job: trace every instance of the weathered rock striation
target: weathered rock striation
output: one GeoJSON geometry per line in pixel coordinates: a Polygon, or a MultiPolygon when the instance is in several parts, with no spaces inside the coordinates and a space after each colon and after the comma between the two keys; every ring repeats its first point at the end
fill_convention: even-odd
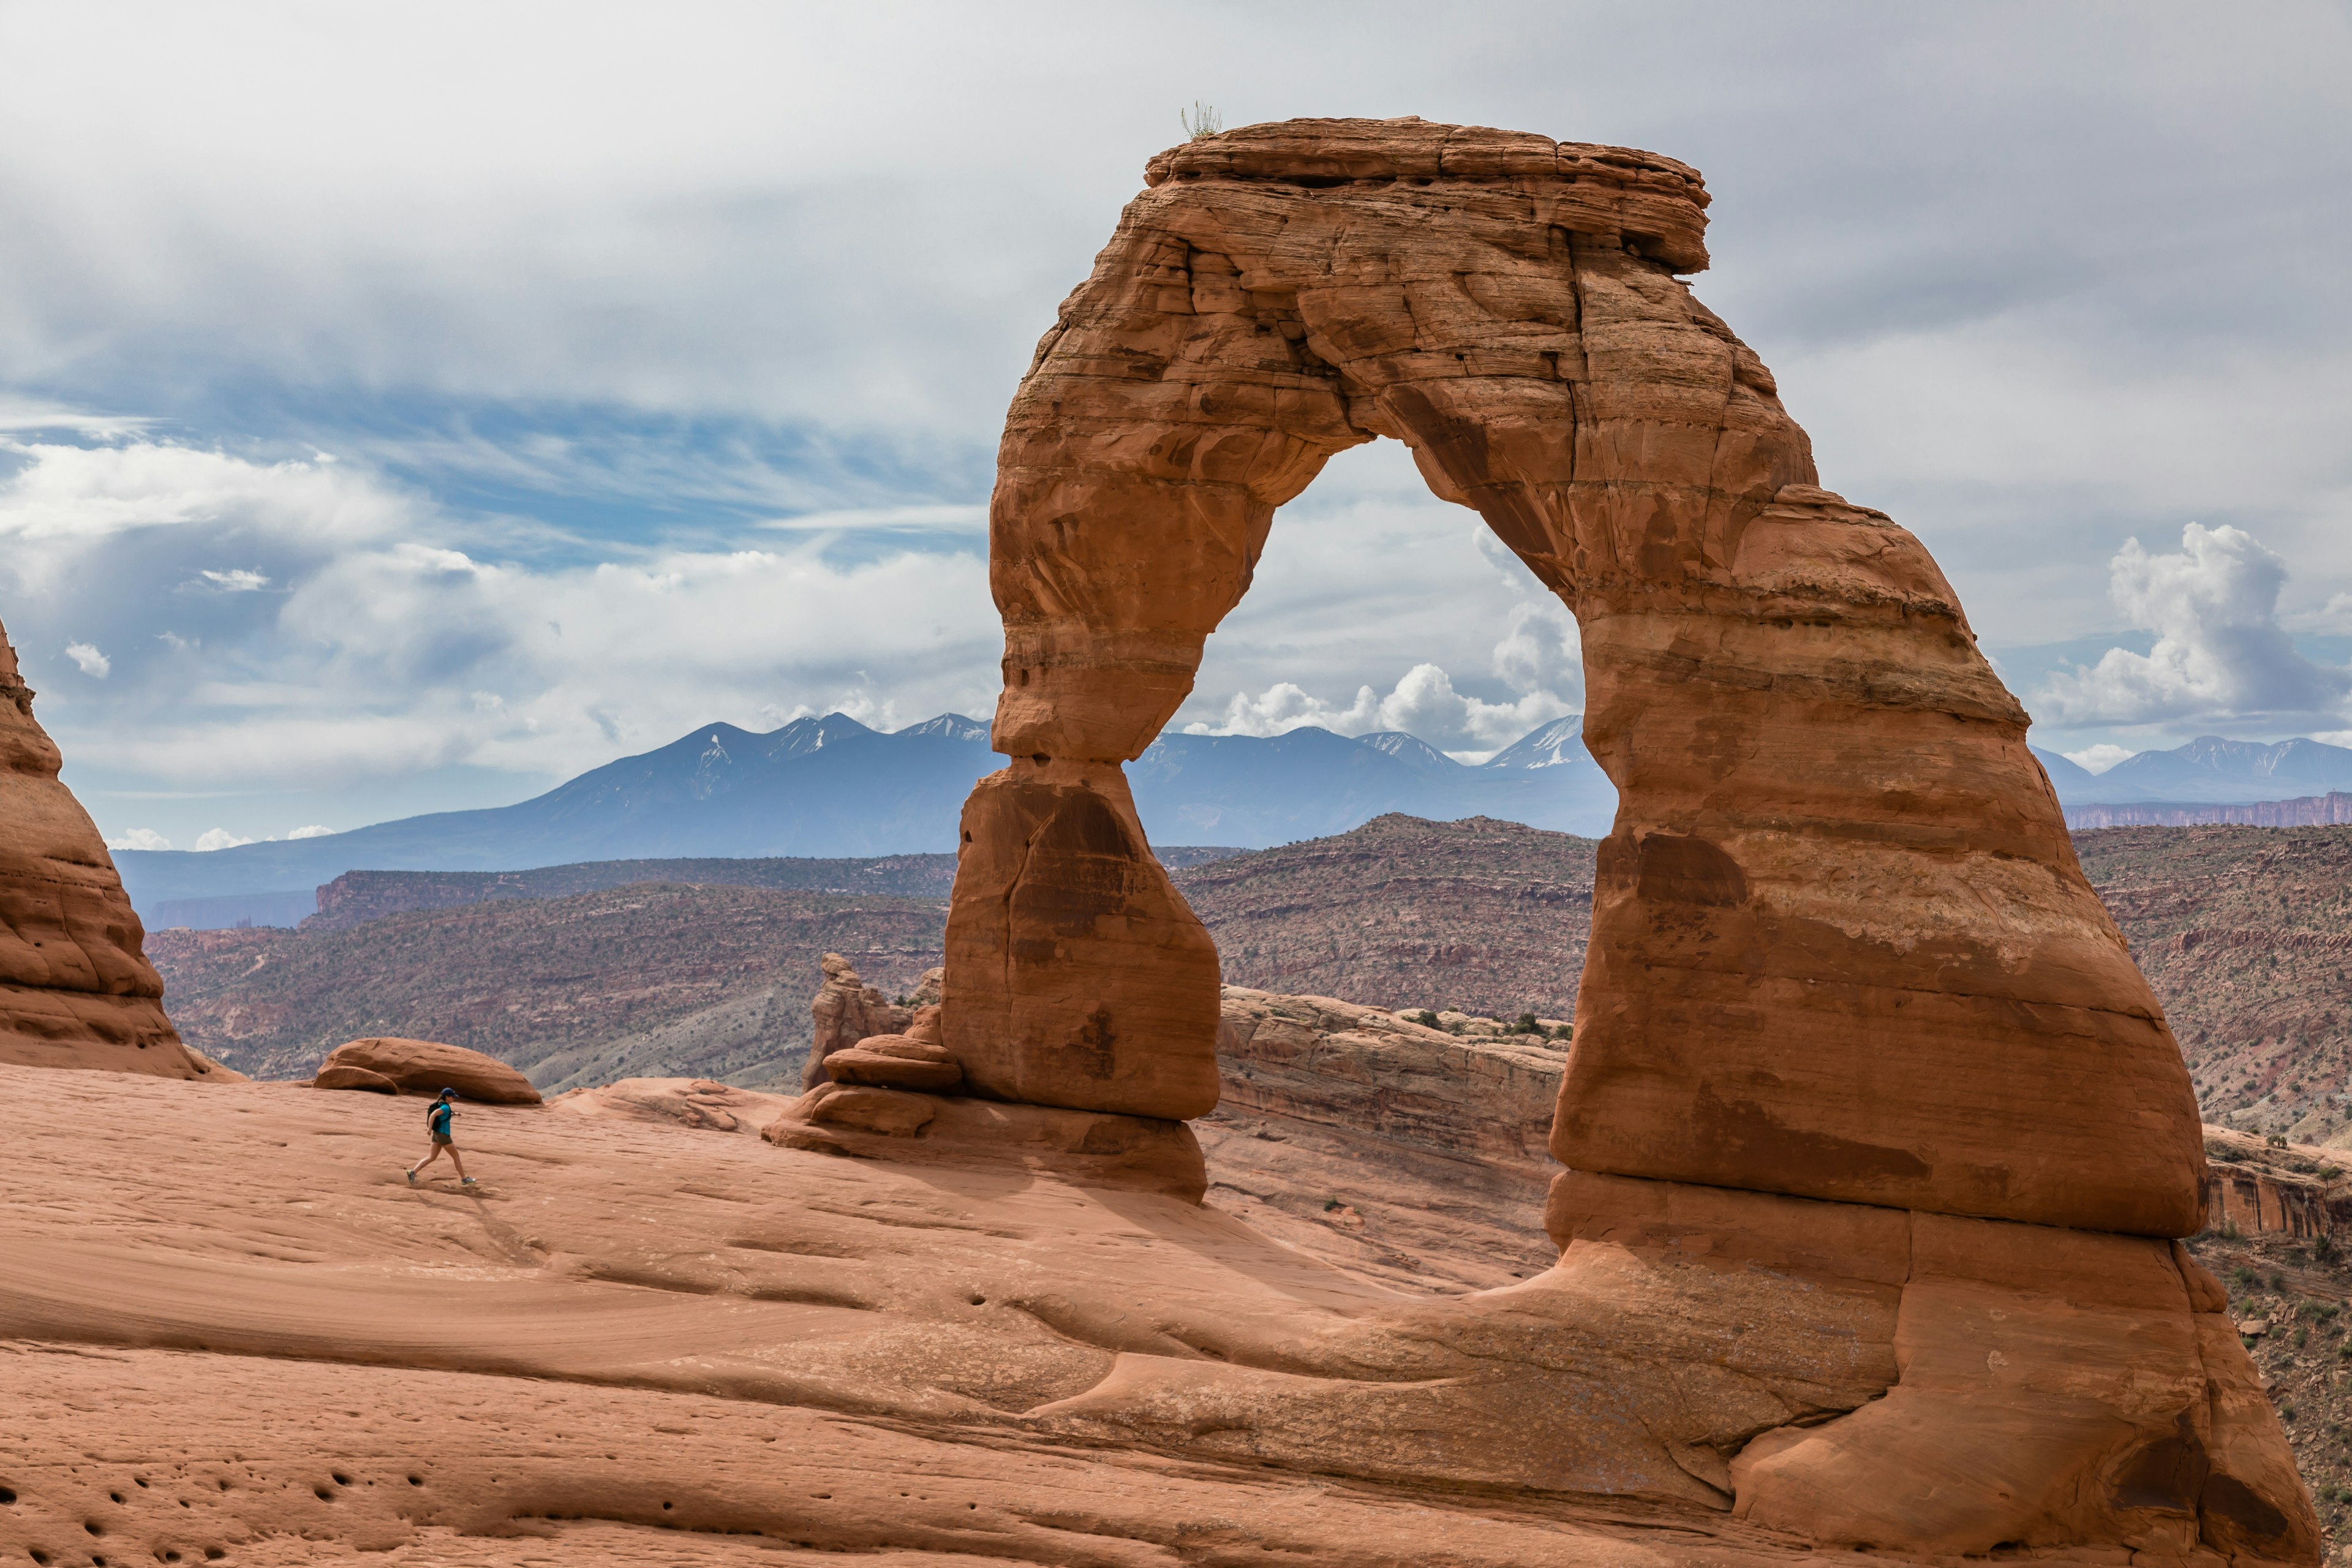
{"type": "Polygon", "coordinates": [[[211,1065],[186,1053],[161,1005],[163,983],[143,954],[143,931],[95,825],[58,778],[61,754],[35,718],[15,651],[0,627],[0,1062],[138,1072],[174,1078],[208,1077],[211,1065]]]}
{"type": "Polygon", "coordinates": [[[970,797],[948,930],[942,1041],[980,1096],[1140,1118],[1196,1117],[1216,1100],[1217,962],[1202,929],[1150,855],[1122,776],[1189,693],[1206,637],[1245,592],[1274,515],[1336,452],[1381,436],[1405,440],[1435,493],[1472,508],[1579,618],[1587,680],[1586,742],[1622,795],[1594,876],[1591,942],[1549,1151],[1564,1163],[1547,1215],[1560,1261],[1539,1279],[1412,1317],[1363,1321],[1240,1365],[1129,1357],[1088,1393],[1048,1408],[1081,1434],[1327,1467],[1552,1488],[1676,1487],[1616,1440],[1549,1411],[1649,1399],[1657,1364],[1673,1364],[1681,1405],[1647,1429],[1693,1500],[1823,1542],[1943,1552],[2093,1544],[2302,1562],[2315,1552],[2315,1520],[2213,1281],[2171,1241],[2198,1228],[2204,1173],[2196,1103],[2163,1015],[2081,871],[2020,707],[1983,659],[1955,595],[1921,543],[1885,516],[1826,490],[1766,367],[1676,275],[1704,268],[1705,192],[1694,170],[1654,154],[1407,120],[1253,126],[1165,153],[1035,355],[1009,412],[991,511],[992,584],[1007,639],[992,743],[1012,760],[970,797]],[[1526,1447],[1455,1465],[1388,1447],[1395,1428],[1515,1429],[1526,1447]],[[1464,1375],[1506,1333],[1550,1373],[1502,1387],[1464,1375]]]}

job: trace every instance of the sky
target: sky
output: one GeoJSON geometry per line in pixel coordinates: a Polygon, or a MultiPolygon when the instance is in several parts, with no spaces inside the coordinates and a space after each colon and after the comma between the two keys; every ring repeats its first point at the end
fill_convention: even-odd
{"type": "MultiPolygon", "coordinates": [[[[0,613],[78,795],[118,847],[210,847],[516,799],[715,720],[759,730],[836,709],[880,728],[992,707],[1000,640],[985,583],[984,510],[997,429],[1033,346],[1196,100],[1233,125],[1306,115],[1418,115],[1659,150],[1707,174],[1714,266],[1694,287],[1769,363],[1832,489],[1904,521],[1939,558],[2044,746],[2096,765],[2203,733],[2352,740],[2352,4],[1720,4],[998,5],[696,4],[0,4],[0,613]]],[[[1403,729],[1471,759],[1582,704],[1573,623],[1466,511],[1433,500],[1393,443],[1346,452],[1278,520],[1255,589],[1215,637],[1180,727],[1210,732],[1403,729]]]]}

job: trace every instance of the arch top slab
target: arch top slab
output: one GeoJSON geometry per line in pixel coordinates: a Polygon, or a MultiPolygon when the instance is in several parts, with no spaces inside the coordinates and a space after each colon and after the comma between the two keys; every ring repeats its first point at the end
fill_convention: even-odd
{"type": "Polygon", "coordinates": [[[1810,447],[1761,360],[1694,296],[1683,275],[1705,267],[1705,189],[1695,170],[1651,153],[1412,121],[1291,121],[1193,142],[1158,156],[1089,276],[1064,302],[1009,410],[991,513],[991,580],[1007,637],[993,744],[1017,761],[973,793],[950,927],[945,1031],[982,1093],[1141,1115],[1192,1116],[1214,1101],[1215,952],[1151,858],[1121,775],[1188,697],[1206,637],[1245,593],[1273,517],[1337,451],[1382,435],[1405,441],[1437,495],[1471,508],[1578,616],[1584,647],[1587,744],[1622,794],[1597,878],[1593,933],[1553,1151],[1582,1171],[2107,1231],[2185,1236],[2199,1224],[2202,1153],[2193,1095],[2161,1013],[2076,863],[2054,795],[2025,742],[2028,717],[1981,658],[1957,596],[1922,544],[1888,517],[1822,489],[1810,447]]]}

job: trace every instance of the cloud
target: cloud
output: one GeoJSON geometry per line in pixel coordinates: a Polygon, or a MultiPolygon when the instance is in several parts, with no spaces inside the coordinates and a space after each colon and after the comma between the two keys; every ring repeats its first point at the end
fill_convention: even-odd
{"type": "Polygon", "coordinates": [[[106,847],[111,850],[170,850],[173,847],[172,841],[161,833],[145,827],[135,827],[117,836],[107,837],[104,841],[106,847]]]}
{"type": "Polygon", "coordinates": [[[223,828],[214,827],[202,834],[192,847],[195,852],[208,852],[251,844],[257,841],[254,837],[236,836],[223,828]]]}
{"type": "Polygon", "coordinates": [[[105,654],[94,646],[84,642],[74,642],[67,645],[65,653],[84,674],[102,679],[110,673],[111,663],[105,654]]]}
{"type": "Polygon", "coordinates": [[[178,584],[203,579],[231,591],[261,586],[271,575],[251,568],[220,571],[200,564],[202,555],[226,545],[277,557],[277,573],[330,558],[344,549],[413,534],[426,523],[430,508],[421,498],[373,474],[308,461],[257,461],[216,450],[142,438],[104,445],[0,442],[17,465],[0,486],[0,561],[27,593],[47,592],[67,574],[120,541],[136,541],[135,551],[116,554],[114,563],[136,569],[117,585],[159,594],[178,584]]]}
{"type": "Polygon", "coordinates": [[[1409,669],[1385,696],[1369,685],[1360,686],[1350,704],[1343,708],[1310,695],[1294,682],[1277,682],[1258,693],[1234,693],[1220,721],[1195,721],[1183,726],[1188,734],[1271,736],[1310,725],[1349,736],[1399,730],[1443,746],[1465,742],[1491,749],[1513,742],[1536,727],[1578,710],[1564,699],[1549,690],[1532,690],[1509,702],[1490,702],[1457,692],[1447,672],[1435,664],[1421,663],[1409,669]]]}
{"type": "MultiPolygon", "coordinates": [[[[2352,205],[2311,196],[2341,184],[2341,8],[2292,4],[2218,32],[2198,8],[1730,7],[1695,33],[1683,8],[1497,2],[1434,34],[1400,5],[1208,6],[1187,30],[1123,9],[688,6],[651,34],[594,0],[553,31],[528,14],[422,0],[399,10],[318,9],[299,26],[222,29],[191,8],[153,7],[128,30],[91,6],[0,8],[0,616],[60,667],[43,710],[70,761],[261,781],[397,781],[445,765],[560,773],[721,715],[754,724],[835,705],[878,718],[987,709],[995,647],[977,542],[997,424],[1032,347],[1199,94],[1239,124],[1299,114],[1412,113],[1659,148],[1706,170],[1717,263],[1697,289],[1771,363],[1834,488],[1892,510],[1937,552],[1988,640],[2045,641],[2107,623],[2100,572],[2125,536],[2184,515],[2257,529],[2320,598],[2352,581],[2337,405],[2352,302],[2330,270],[2352,241],[2352,205]],[[103,690],[53,651],[80,638],[110,652],[103,690]],[[1265,47],[1226,47],[1242,20],[1265,47]]],[[[1454,721],[1466,743],[1489,710],[1581,702],[1556,615],[1516,566],[1482,566],[1469,514],[1384,493],[1332,507],[1329,476],[1280,520],[1255,590],[1213,641],[1185,723],[1285,722],[1296,711],[1395,708],[1454,721]]],[[[248,800],[238,833],[359,808],[248,800]]],[[[2112,682],[2083,692],[2085,711],[2134,710],[2112,682]]],[[[185,842],[212,818],[158,821],[185,842]]]]}
{"type": "Polygon", "coordinates": [[[2238,527],[2189,524],[2184,529],[2180,553],[2151,554],[2133,538],[2111,562],[2110,597],[2132,625],[2157,634],[2148,655],[2112,647],[2088,670],[2053,677],[2042,699],[2051,717],[2071,723],[2133,723],[2333,714],[2352,689],[2352,673],[2315,663],[2297,652],[2277,617],[2277,601],[2287,574],[2286,562],[2238,527]]]}
{"type": "Polygon", "coordinates": [[[2136,753],[2132,748],[2108,742],[2101,742],[2075,751],[2060,753],[2094,774],[2101,773],[2136,753]]]}
{"type": "Polygon", "coordinates": [[[284,837],[289,840],[299,840],[331,836],[335,830],[323,825],[310,825],[291,829],[284,837]]]}
{"type": "Polygon", "coordinates": [[[457,544],[480,530],[364,463],[262,460],[139,439],[97,449],[45,443],[17,448],[22,467],[0,482],[0,595],[20,643],[61,647],[60,624],[90,629],[81,667],[104,658],[112,673],[102,704],[86,694],[44,716],[73,763],[195,789],[214,785],[338,787],[460,765],[557,778],[667,741],[691,725],[719,718],[761,729],[835,708],[886,728],[950,710],[983,713],[993,700],[999,644],[977,538],[952,551],[884,542],[854,559],[835,559],[826,534],[758,534],[766,548],[609,547],[585,558],[497,559],[457,544]]]}

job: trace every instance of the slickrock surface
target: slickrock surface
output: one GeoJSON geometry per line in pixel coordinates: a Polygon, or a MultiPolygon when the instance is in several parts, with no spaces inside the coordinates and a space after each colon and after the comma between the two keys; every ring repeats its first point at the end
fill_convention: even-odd
{"type": "MultiPolygon", "coordinates": [[[[1586,740],[1623,803],[1597,858],[1591,941],[1549,1149],[1566,1165],[1546,1211],[1561,1261],[1535,1282],[1482,1295],[1415,1342],[1481,1353],[1507,1318],[1549,1372],[1518,1377],[1507,1411],[1474,1376],[1437,1397],[1346,1394],[1298,1378],[1315,1360],[1295,1343],[1257,1364],[1127,1363],[1054,1412],[1088,1435],[1373,1468],[1399,1463],[1399,1431],[1517,1430],[1517,1458],[1415,1461],[1422,1478],[1572,1487],[1605,1465],[1699,1501],[1825,1542],[1966,1553],[2025,1543],[2308,1560],[2317,1527],[2216,1285],[2169,1241],[2199,1228],[2204,1158],[2190,1082],[2153,996],[2081,871],[2019,706],[1983,660],[1953,592],[1922,545],[1885,516],[1826,490],[1767,369],[1675,274],[1704,268],[1704,191],[1694,170],[1652,154],[1417,121],[1300,121],[1248,128],[1165,153],[1040,348],[1008,414],[991,516],[991,580],[1007,638],[992,744],[1013,760],[970,798],[947,933],[944,1041],[982,1094],[1080,1110],[1189,1118],[1214,1102],[1214,950],[1143,842],[1121,773],[1188,696],[1205,637],[1244,593],[1273,515],[1335,452],[1383,435],[1406,441],[1436,494],[1471,507],[1579,618],[1587,680],[1586,740]],[[1652,1345],[1684,1400],[1637,1444],[1543,1420],[1654,1401],[1656,1377],[1569,1351],[1605,1295],[1612,1354],[1652,1345]]],[[[1325,1334],[1318,1352],[1397,1373],[1394,1344],[1325,1334]]]]}
{"type": "MultiPolygon", "coordinates": [[[[1188,1544],[1193,1561],[1420,1562],[1757,1561],[1797,1545],[1763,1523],[1798,1494],[1732,1470],[1756,1433],[1834,1434],[1839,1410],[1916,1416],[1923,1440],[1976,1411],[2004,1438],[1989,1485],[2024,1488],[2017,1540],[2063,1536],[2085,1477],[2058,1448],[2078,1423],[2138,1428],[2179,1391],[2148,1371],[2146,1343],[2190,1321],[2164,1244],[1955,1219],[1927,1229],[1896,1212],[1591,1177],[1554,1207],[1580,1235],[1557,1269],[1506,1289],[1442,1300],[1400,1296],[1275,1244],[1227,1215],[1140,1193],[1073,1187],[1041,1173],[826,1157],[721,1132],[520,1108],[476,1107],[460,1126],[477,1192],[400,1181],[421,1140],[401,1100],[5,1068],[0,1090],[25,1127],[15,1200],[0,1221],[0,1331],[13,1405],[40,1417],[0,1427],[5,1544],[62,1552],[96,1522],[125,1561],[299,1530],[352,1547],[424,1543],[420,1530],[569,1531],[583,1522],[766,1532],[785,1542],[990,1553],[1015,1563],[1165,1562],[1118,1540],[1188,1544]],[[1899,1368],[1942,1357],[1935,1384],[1880,1398],[1899,1368]],[[2065,1385],[2075,1422],[2042,1422],[2031,1389],[2065,1385]],[[1918,1321],[1910,1278],[1934,1268],[1933,1310],[1918,1321]]],[[[1890,1500],[1914,1497],[1901,1420],[1864,1485],[1803,1527],[1816,1541],[1866,1531],[1890,1500]]],[[[2133,1493],[2132,1528],[2180,1546],[2179,1476],[2133,1493]]],[[[1956,1519],[1981,1501],[1974,1489],[1938,1500],[1942,1550],[1987,1549],[1956,1519]]],[[[2244,1418],[2228,1403],[2197,1428],[2231,1444],[2244,1418]]]]}
{"type": "Polygon", "coordinates": [[[508,1105],[537,1105],[542,1097],[525,1077],[508,1065],[481,1053],[439,1042],[396,1037],[370,1037],[347,1042],[330,1052],[313,1086],[323,1089],[375,1088],[375,1084],[334,1081],[344,1074],[363,1075],[390,1086],[394,1093],[436,1096],[442,1089],[454,1089],[467,1101],[508,1105]]]}
{"type": "Polygon", "coordinates": [[[94,824],[58,777],[61,755],[33,715],[33,700],[4,627],[0,627],[0,1062],[134,1072],[177,1078],[202,1077],[207,1065],[185,1053],[162,1006],[163,983],[142,952],[142,931],[94,824]]]}
{"type": "Polygon", "coordinates": [[[792,1107],[797,1097],[754,1091],[704,1079],[629,1079],[607,1085],[568,1091],[551,1102],[571,1114],[657,1123],[673,1123],[690,1129],[756,1136],[792,1107]]]}
{"type": "MultiPolygon", "coordinates": [[[[1507,1292],[1483,1331],[1458,1303],[1409,1300],[1300,1256],[1213,1209],[1027,1174],[829,1158],[722,1132],[551,1110],[474,1107],[459,1126],[475,1192],[400,1179],[423,1142],[409,1103],[373,1096],[0,1068],[0,1091],[24,1130],[11,1203],[0,1216],[0,1379],[13,1419],[0,1425],[0,1550],[133,1563],[226,1549],[232,1564],[342,1561],[527,1563],[556,1560],[762,1562],[852,1549],[906,1563],[1459,1564],[1796,1563],[1795,1542],[1734,1520],[1665,1454],[1655,1400],[1598,1406],[1563,1426],[1561,1394],[1592,1374],[1528,1361],[1531,1333],[1565,1332],[1576,1363],[1639,1365],[1758,1298],[1746,1274],[1614,1261],[1591,1281],[1507,1292]],[[1139,1427],[1090,1392],[1186,1371],[1232,1377],[1215,1415],[1139,1427]],[[1619,1328],[1629,1296],[1662,1291],[1704,1318],[1662,1340],[1619,1328]],[[1397,1477],[1487,1474],[1533,1478],[1542,1490],[1436,1489],[1397,1477]]],[[[1735,1363],[1684,1395],[1780,1409],[1863,1398],[1870,1356],[1812,1334],[1768,1348],[1759,1329],[1735,1363]]]]}

